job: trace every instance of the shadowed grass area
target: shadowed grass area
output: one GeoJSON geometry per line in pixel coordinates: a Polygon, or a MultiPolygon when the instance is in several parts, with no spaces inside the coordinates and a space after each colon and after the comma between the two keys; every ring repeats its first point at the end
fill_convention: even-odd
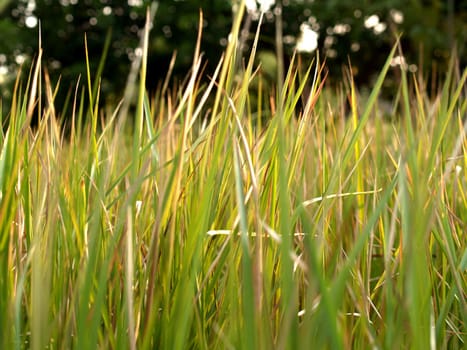
{"type": "Polygon", "coordinates": [[[401,71],[401,81],[392,106],[392,121],[382,118],[378,97],[396,48],[390,54],[369,96],[363,99],[349,79],[351,114],[347,119],[336,99],[337,93],[326,86],[323,66],[315,60],[305,74],[292,64],[279,91],[263,91],[260,73],[255,66],[255,46],[239,72],[236,45],[243,10],[240,6],[227,50],[208,84],[201,84],[202,59],[198,43],[189,77],[175,92],[167,88],[150,98],[144,90],[149,20],[145,31],[136,113],[120,123],[118,106],[113,110],[99,108],[99,89],[91,71],[87,71],[87,93],[77,91],[72,108],[70,132],[66,137],[53,102],[56,89],[41,70],[40,56],[24,87],[18,79],[11,111],[3,119],[5,127],[0,136],[0,348],[16,349],[199,348],[280,348],[366,348],[465,349],[467,316],[466,293],[467,151],[465,86],[467,71],[457,72],[454,59],[437,96],[428,98],[422,78],[401,71]],[[310,92],[302,112],[295,108],[306,86],[310,92]],[[39,115],[38,127],[31,129],[30,122],[35,112],[39,115]]]}

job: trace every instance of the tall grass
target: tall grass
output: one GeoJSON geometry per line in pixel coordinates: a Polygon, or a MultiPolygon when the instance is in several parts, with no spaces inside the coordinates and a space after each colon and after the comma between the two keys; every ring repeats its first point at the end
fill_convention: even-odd
{"type": "MultiPolygon", "coordinates": [[[[362,98],[350,78],[351,118],[342,114],[333,90],[326,86],[323,66],[316,60],[304,71],[293,61],[278,91],[264,91],[260,71],[254,66],[256,43],[239,71],[236,47],[243,10],[240,6],[232,31],[232,39],[209,83],[202,84],[199,39],[189,78],[176,90],[165,89],[151,98],[144,90],[146,59],[142,60],[135,117],[129,115],[122,124],[118,118],[120,105],[111,110],[100,107],[98,83],[89,70],[85,90],[76,89],[71,115],[62,115],[53,107],[56,90],[41,67],[40,54],[27,81],[18,80],[14,90],[12,108],[2,119],[4,127],[0,137],[0,344],[2,349],[188,348],[370,348],[465,349],[467,308],[466,299],[467,139],[465,86],[467,71],[458,72],[454,60],[436,97],[428,96],[423,78],[402,72],[390,122],[382,118],[378,97],[395,51],[391,52],[368,98],[362,98]],[[311,92],[302,112],[296,106],[307,84],[311,92]],[[34,114],[39,116],[37,128],[29,126],[34,114]],[[61,118],[72,120],[67,134],[61,118]]],[[[143,53],[147,44],[149,22],[146,27],[143,53]]]]}

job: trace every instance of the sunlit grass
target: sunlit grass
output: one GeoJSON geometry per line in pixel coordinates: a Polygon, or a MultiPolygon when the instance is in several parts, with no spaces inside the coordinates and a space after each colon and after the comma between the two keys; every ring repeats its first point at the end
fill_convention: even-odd
{"type": "MultiPolygon", "coordinates": [[[[304,74],[293,62],[280,91],[265,91],[261,81],[254,92],[250,83],[261,76],[254,65],[254,46],[243,70],[237,71],[236,41],[232,39],[210,83],[202,84],[200,47],[195,50],[191,74],[175,93],[169,89],[150,97],[144,90],[146,63],[142,59],[136,114],[119,123],[119,105],[112,110],[100,107],[98,83],[89,70],[83,94],[78,88],[71,109],[72,126],[64,128],[54,107],[55,90],[38,60],[28,80],[16,83],[11,111],[2,117],[4,127],[0,137],[0,348],[106,349],[111,348],[264,348],[370,348],[465,349],[467,316],[466,289],[467,156],[465,87],[467,71],[456,72],[454,61],[437,96],[428,97],[422,78],[402,72],[390,122],[382,117],[378,97],[395,50],[391,52],[368,98],[361,98],[349,79],[347,86],[352,108],[348,117],[343,111],[344,98],[325,84],[325,69],[315,60],[304,74]],[[310,91],[303,110],[296,108],[306,83],[310,91]],[[36,113],[40,119],[34,128],[29,124],[36,113]]],[[[231,38],[238,37],[241,17],[237,17],[231,38]]]]}

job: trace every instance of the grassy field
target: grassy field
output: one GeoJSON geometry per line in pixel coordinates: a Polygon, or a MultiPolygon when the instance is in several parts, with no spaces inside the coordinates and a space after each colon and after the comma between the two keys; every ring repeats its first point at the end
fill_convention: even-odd
{"type": "MultiPolygon", "coordinates": [[[[11,110],[2,114],[3,131],[0,136],[0,349],[189,349],[369,349],[462,349],[466,348],[467,298],[467,104],[465,87],[467,71],[458,72],[454,61],[431,97],[421,76],[400,72],[400,83],[391,102],[390,120],[384,118],[378,97],[397,47],[390,54],[368,97],[359,94],[349,78],[347,85],[352,107],[347,117],[342,111],[346,96],[326,85],[321,64],[313,61],[308,72],[299,75],[293,65],[276,89],[265,88],[254,65],[255,47],[242,70],[236,69],[236,40],[231,41],[210,83],[202,84],[200,48],[194,54],[193,67],[186,81],[175,89],[163,87],[154,97],[145,94],[146,47],[144,43],[135,113],[125,113],[125,104],[105,109],[99,102],[99,72],[88,72],[64,116],[54,108],[55,89],[38,59],[27,80],[17,81],[11,110]],[[301,112],[295,108],[305,84],[312,90],[301,112]],[[34,129],[29,124],[36,113],[40,120],[34,129]],[[62,124],[62,116],[72,121],[66,129],[62,124]]],[[[240,22],[238,17],[231,32],[237,38],[240,22]]]]}

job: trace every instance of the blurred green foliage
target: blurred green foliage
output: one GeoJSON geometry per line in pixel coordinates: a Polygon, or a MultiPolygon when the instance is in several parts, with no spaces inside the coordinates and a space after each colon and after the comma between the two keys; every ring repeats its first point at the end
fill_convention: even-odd
{"type": "MultiPolygon", "coordinates": [[[[407,64],[416,70],[422,61],[424,69],[431,69],[434,62],[441,71],[451,56],[453,46],[457,43],[458,56],[464,66],[466,62],[467,23],[467,1],[409,0],[281,0],[282,25],[286,58],[293,52],[302,24],[306,23],[319,33],[319,51],[326,59],[332,77],[342,78],[342,68],[347,67],[350,59],[357,83],[368,84],[381,66],[398,35],[402,34],[402,44],[407,64]],[[381,25],[378,29],[365,26],[365,21],[376,14],[381,25]]],[[[15,1],[1,0],[0,5],[0,67],[7,68],[11,79],[4,74],[0,79],[4,100],[9,99],[7,85],[11,84],[17,67],[25,58],[28,63],[38,53],[39,21],[44,52],[43,58],[55,83],[60,76],[62,87],[72,90],[79,75],[84,76],[85,68],[84,37],[86,33],[92,69],[97,69],[106,36],[111,34],[111,42],[102,79],[102,92],[105,98],[119,98],[126,82],[126,78],[139,41],[138,35],[144,23],[145,9],[152,2],[145,0],[96,1],[88,0],[23,0],[15,1]]],[[[164,0],[159,3],[151,35],[148,88],[153,90],[166,75],[173,52],[177,54],[174,76],[183,78],[190,67],[199,19],[199,9],[203,10],[204,20],[202,48],[209,73],[216,64],[226,43],[232,20],[232,2],[223,0],[164,0]]],[[[273,7],[264,17],[260,49],[264,52],[275,52],[275,42],[277,6],[273,7]]],[[[249,31],[254,31],[257,22],[252,14],[252,25],[249,31]]]]}

